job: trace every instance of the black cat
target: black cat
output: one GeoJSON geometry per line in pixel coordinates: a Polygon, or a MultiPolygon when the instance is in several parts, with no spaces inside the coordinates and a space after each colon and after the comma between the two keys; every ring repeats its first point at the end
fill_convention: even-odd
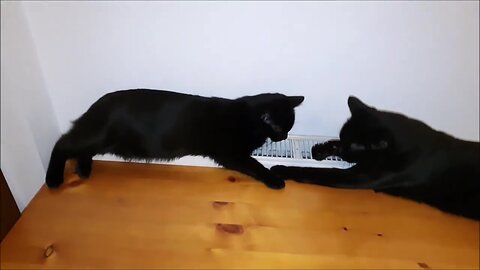
{"type": "Polygon", "coordinates": [[[113,92],[105,95],[92,105],[80,118],[73,122],[72,128],[57,141],[53,149],[46,177],[47,187],[57,187],[63,183],[64,168],[66,160],[72,158],[77,160],[77,173],[83,178],[88,178],[91,171],[92,157],[97,154],[111,153],[125,159],[170,160],[187,155],[196,155],[209,157],[226,168],[236,170],[262,181],[270,188],[281,189],[285,185],[283,180],[275,176],[255,159],[250,156],[253,150],[259,147],[269,138],[274,141],[284,140],[294,123],[294,108],[303,102],[304,96],[287,96],[280,94],[263,94],[252,96],[247,96],[233,100],[214,97],[210,98],[158,90],[139,89],[113,92]]]}
{"type": "Polygon", "coordinates": [[[270,170],[283,179],[293,179],[299,182],[311,183],[332,187],[356,189],[371,189],[392,195],[404,197],[436,207],[444,211],[475,219],[480,219],[480,147],[478,142],[471,142],[458,139],[433,129],[421,122],[397,113],[381,111],[363,104],[359,99],[350,96],[348,103],[352,116],[343,126],[340,133],[340,139],[316,145],[312,149],[312,154],[316,160],[321,160],[328,156],[338,156],[346,161],[357,164],[348,169],[311,168],[275,166],[270,170]]]}

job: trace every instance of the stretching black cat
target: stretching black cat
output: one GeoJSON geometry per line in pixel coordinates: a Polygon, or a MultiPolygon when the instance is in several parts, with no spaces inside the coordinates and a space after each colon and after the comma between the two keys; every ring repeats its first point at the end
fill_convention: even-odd
{"type": "Polygon", "coordinates": [[[349,97],[348,103],[352,116],[343,126],[340,133],[340,139],[313,146],[312,153],[315,159],[320,160],[332,155],[338,156],[345,160],[357,164],[348,169],[329,169],[275,166],[270,170],[283,179],[293,179],[300,182],[311,183],[333,187],[356,189],[371,189],[393,195],[407,198],[436,207],[444,211],[475,219],[480,219],[480,147],[478,142],[463,141],[433,129],[421,122],[396,113],[377,110],[364,104],[355,97],[349,97]]]}
{"type": "Polygon", "coordinates": [[[113,92],[102,97],[89,108],[80,118],[73,122],[72,128],[58,140],[53,149],[46,177],[47,187],[57,187],[63,183],[64,168],[66,160],[72,158],[77,160],[77,173],[83,178],[88,178],[91,171],[92,157],[97,154],[111,153],[126,159],[169,160],[188,155],[196,155],[209,157],[224,167],[242,172],[263,182],[270,188],[281,189],[285,185],[283,180],[275,176],[271,172],[250,156],[253,150],[262,145],[268,137],[275,141],[284,140],[294,123],[294,108],[303,102],[304,97],[300,96],[287,97],[281,94],[262,94],[254,96],[247,96],[233,100],[221,98],[210,98],[157,90],[140,89],[113,92]]]}

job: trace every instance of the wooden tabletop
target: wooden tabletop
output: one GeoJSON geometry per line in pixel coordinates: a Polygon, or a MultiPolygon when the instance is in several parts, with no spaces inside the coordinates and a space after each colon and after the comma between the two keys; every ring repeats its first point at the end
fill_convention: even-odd
{"type": "Polygon", "coordinates": [[[73,174],[71,164],[66,168],[67,183],[57,190],[41,189],[25,210],[20,219],[1,244],[1,268],[175,268],[271,268],[278,269],[323,268],[334,269],[345,268],[448,269],[479,268],[479,222],[445,214],[427,206],[369,191],[338,190],[288,181],[285,190],[272,190],[242,174],[224,169],[95,161],[91,178],[84,181],[73,174]]]}

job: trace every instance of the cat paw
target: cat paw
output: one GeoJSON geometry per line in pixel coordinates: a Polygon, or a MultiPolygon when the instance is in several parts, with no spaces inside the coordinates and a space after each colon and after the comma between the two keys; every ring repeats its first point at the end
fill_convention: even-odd
{"type": "Polygon", "coordinates": [[[272,167],[271,167],[270,171],[276,174],[279,173],[280,173],[286,169],[284,168],[288,168],[286,166],[282,165],[276,165],[272,167]]]}
{"type": "Polygon", "coordinates": [[[312,156],[313,159],[321,161],[322,160],[323,160],[329,156],[331,156],[336,149],[336,146],[332,146],[329,142],[328,142],[321,144],[317,144],[313,146],[311,150],[312,156]]]}
{"type": "Polygon", "coordinates": [[[301,171],[301,168],[295,167],[290,167],[281,165],[277,165],[270,168],[271,172],[276,176],[286,180],[288,179],[297,182],[303,183],[307,183],[310,182],[306,179],[302,179],[302,177],[299,177],[299,168],[301,171]]]}
{"type": "Polygon", "coordinates": [[[83,179],[88,178],[89,178],[92,170],[92,160],[90,159],[80,159],[78,160],[77,161],[76,169],[75,171],[78,176],[83,179]]]}
{"type": "Polygon", "coordinates": [[[58,188],[63,182],[63,177],[59,178],[60,177],[53,177],[55,178],[49,177],[46,180],[46,184],[48,188],[58,188]]]}
{"type": "Polygon", "coordinates": [[[269,180],[264,182],[266,186],[272,189],[283,189],[285,186],[285,182],[282,180],[269,180]]]}
{"type": "Polygon", "coordinates": [[[90,177],[91,171],[91,167],[88,171],[88,169],[82,169],[78,167],[77,166],[76,173],[80,178],[85,179],[90,177]]]}
{"type": "Polygon", "coordinates": [[[281,165],[274,165],[270,170],[274,175],[284,180],[289,179],[290,175],[289,174],[289,167],[281,165]]]}

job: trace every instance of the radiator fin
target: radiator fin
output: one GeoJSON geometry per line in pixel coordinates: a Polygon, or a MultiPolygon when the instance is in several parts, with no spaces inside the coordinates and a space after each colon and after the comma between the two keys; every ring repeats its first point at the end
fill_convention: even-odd
{"type": "MultiPolygon", "coordinates": [[[[290,136],[285,140],[277,142],[274,142],[269,139],[267,139],[266,143],[259,148],[253,151],[252,156],[255,157],[268,157],[281,158],[303,160],[313,160],[311,150],[314,145],[328,141],[337,138],[314,136],[305,136],[293,135],[295,136],[290,136]]],[[[324,160],[344,162],[340,157],[333,156],[329,156],[324,160]]]]}

